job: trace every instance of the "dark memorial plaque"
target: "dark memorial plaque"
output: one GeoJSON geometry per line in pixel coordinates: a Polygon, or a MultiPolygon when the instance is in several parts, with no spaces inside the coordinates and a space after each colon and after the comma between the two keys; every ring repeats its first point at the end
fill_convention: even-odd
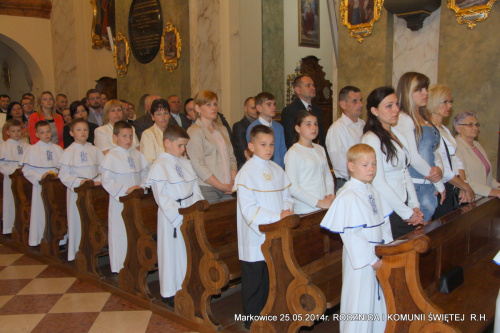
{"type": "Polygon", "coordinates": [[[148,63],[154,59],[160,48],[163,29],[163,23],[161,6],[159,0],[133,0],[132,4],[130,8],[128,23],[130,45],[134,56],[140,63],[148,63]]]}

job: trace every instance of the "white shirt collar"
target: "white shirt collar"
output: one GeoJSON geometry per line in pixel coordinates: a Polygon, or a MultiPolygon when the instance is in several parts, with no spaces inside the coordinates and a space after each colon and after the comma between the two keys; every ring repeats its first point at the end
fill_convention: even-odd
{"type": "Polygon", "coordinates": [[[304,105],[306,110],[307,110],[309,105],[311,105],[311,104],[304,101],[305,100],[300,99],[300,100],[303,104],[304,105]]]}
{"type": "Polygon", "coordinates": [[[267,127],[272,127],[272,118],[270,122],[268,122],[263,118],[261,117],[263,116],[259,116],[259,118],[258,118],[260,122],[264,125],[269,126],[267,127]]]}
{"type": "Polygon", "coordinates": [[[360,120],[360,118],[359,117],[357,122],[354,122],[344,113],[343,112],[341,118],[345,125],[348,126],[350,125],[359,126],[362,124],[360,120]]]}

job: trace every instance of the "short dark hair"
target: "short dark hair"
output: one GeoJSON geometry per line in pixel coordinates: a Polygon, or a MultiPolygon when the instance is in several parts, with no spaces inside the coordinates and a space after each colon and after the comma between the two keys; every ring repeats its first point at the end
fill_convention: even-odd
{"type": "Polygon", "coordinates": [[[302,79],[302,78],[307,77],[311,78],[312,79],[310,76],[310,75],[305,74],[301,74],[296,77],[295,78],[293,82],[293,88],[298,87],[302,79]]]}
{"type": "Polygon", "coordinates": [[[88,124],[88,123],[85,119],[81,118],[76,118],[78,119],[73,119],[69,124],[70,131],[73,131],[76,125],[80,123],[83,123],[87,125],[87,129],[89,127],[88,124]]]}
{"type": "Polygon", "coordinates": [[[99,91],[96,89],[89,89],[86,94],[86,98],[88,99],[90,94],[97,93],[99,94],[99,97],[101,95],[99,91]]]}
{"type": "Polygon", "coordinates": [[[113,135],[119,135],[121,129],[131,129],[133,128],[131,124],[127,121],[121,120],[117,122],[116,122],[113,127],[113,135]]]}
{"type": "Polygon", "coordinates": [[[361,92],[360,89],[354,86],[346,86],[342,88],[339,93],[339,101],[343,101],[347,102],[349,93],[352,92],[358,93],[361,92]]]}
{"type": "Polygon", "coordinates": [[[77,110],[77,109],[79,106],[83,106],[87,113],[87,115],[89,111],[85,103],[84,103],[80,101],[75,101],[71,103],[69,107],[71,116],[73,119],[75,114],[77,110]]]}
{"type": "Polygon", "coordinates": [[[57,97],[63,97],[67,99],[67,96],[65,94],[59,93],[61,94],[57,94],[56,98],[57,100],[57,97]]]}
{"type": "Polygon", "coordinates": [[[193,98],[188,98],[184,103],[184,111],[186,111],[186,107],[188,103],[194,100],[193,98]]]}
{"type": "Polygon", "coordinates": [[[256,137],[260,134],[267,134],[274,135],[274,133],[273,129],[267,126],[263,125],[257,125],[253,127],[250,132],[250,142],[253,142],[256,137]]]}
{"type": "Polygon", "coordinates": [[[163,133],[163,141],[167,140],[167,139],[172,142],[179,139],[179,138],[190,139],[190,137],[187,132],[186,130],[185,130],[180,126],[176,124],[171,124],[173,125],[168,125],[164,132],[163,133]]]}
{"type": "Polygon", "coordinates": [[[43,126],[49,126],[50,128],[50,124],[45,120],[42,120],[38,121],[35,125],[35,131],[38,131],[39,128],[43,126]]]}
{"type": "Polygon", "coordinates": [[[22,95],[23,100],[25,97],[26,97],[34,101],[35,98],[33,94],[31,93],[26,93],[22,95]]]}
{"type": "Polygon", "coordinates": [[[12,127],[22,127],[22,123],[19,121],[14,119],[10,119],[5,122],[5,126],[6,130],[8,130],[12,127]]]}
{"type": "Polygon", "coordinates": [[[6,94],[2,94],[1,93],[0,98],[9,98],[10,101],[10,96],[6,94]]]}
{"type": "Polygon", "coordinates": [[[156,101],[155,99],[151,105],[150,112],[151,116],[153,116],[155,112],[161,109],[164,109],[170,112],[169,106],[168,102],[164,99],[157,99],[156,101]]]}
{"type": "Polygon", "coordinates": [[[270,100],[275,100],[275,96],[270,93],[266,92],[262,92],[255,96],[255,104],[258,105],[262,105],[265,101],[270,100]]]}
{"type": "Polygon", "coordinates": [[[255,97],[251,96],[247,98],[246,98],[244,102],[244,106],[246,106],[248,102],[252,99],[256,100],[255,99],[255,97]]]}

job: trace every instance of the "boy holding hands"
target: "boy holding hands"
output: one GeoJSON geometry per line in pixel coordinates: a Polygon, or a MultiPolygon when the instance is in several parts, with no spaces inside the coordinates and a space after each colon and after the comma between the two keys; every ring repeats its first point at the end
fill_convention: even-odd
{"type": "Polygon", "coordinates": [[[248,127],[246,136],[247,142],[250,142],[250,133],[253,127],[260,125],[264,125],[270,128],[274,131],[274,154],[271,159],[283,169],[285,168],[284,159],[287,150],[286,146],[283,126],[277,122],[272,120],[276,113],[276,103],[275,98],[272,94],[265,92],[260,92],[255,98],[256,109],[260,114],[259,118],[256,120],[248,127]]]}
{"type": "Polygon", "coordinates": [[[45,228],[45,212],[41,194],[42,186],[38,183],[50,173],[57,174],[58,170],[58,162],[63,151],[61,147],[51,142],[52,132],[50,124],[44,120],[40,120],[35,125],[36,136],[39,140],[36,144],[32,145],[26,154],[24,154],[23,159],[20,164],[23,168],[22,171],[25,177],[33,184],[31,210],[29,237],[29,246],[36,246],[40,244],[45,228]]]}
{"type": "Polygon", "coordinates": [[[63,153],[59,162],[59,177],[61,181],[67,188],[66,204],[67,208],[68,230],[68,261],[74,260],[79,248],[81,237],[81,224],[80,215],[76,203],[78,196],[74,190],[88,180],[93,180],[96,185],[100,185],[101,179],[98,168],[104,157],[101,151],[87,141],[89,134],[89,127],[87,121],[82,118],[78,118],[69,123],[70,133],[74,141],[63,153]]]}
{"type": "Polygon", "coordinates": [[[358,144],[351,147],[347,154],[347,165],[351,178],[339,191],[335,200],[322,221],[321,226],[335,233],[339,233],[343,242],[342,273],[341,314],[369,314],[378,315],[379,320],[371,321],[340,321],[340,332],[383,332],[385,328],[385,317],[386,309],[382,290],[378,284],[375,271],[381,266],[382,262],[375,254],[375,245],[388,243],[393,240],[388,216],[383,212],[379,193],[371,184],[376,174],[377,165],[375,152],[372,147],[365,144],[358,144]]]}
{"type": "MultiPolygon", "coordinates": [[[[236,176],[234,190],[238,190],[237,203],[237,221],[239,258],[242,264],[242,291],[244,316],[259,315],[266,303],[269,289],[269,277],[266,263],[260,247],[264,243],[265,237],[259,230],[259,225],[272,223],[293,214],[293,201],[289,188],[291,184],[281,167],[271,160],[274,150],[274,138],[273,131],[270,127],[263,125],[255,125],[250,131],[248,147],[253,154],[252,158],[246,162],[236,176]]],[[[247,320],[245,324],[246,329],[250,327],[251,321],[247,320]]]]}
{"type": "Polygon", "coordinates": [[[183,236],[180,230],[184,217],[178,213],[179,208],[189,207],[196,202],[203,199],[198,183],[198,178],[189,160],[183,157],[189,138],[188,133],[181,127],[177,125],[168,125],[163,134],[163,141],[166,152],[160,153],[151,167],[148,178],[147,184],[151,186],[158,208],[158,240],[157,244],[160,291],[163,299],[169,306],[174,307],[174,297],[176,292],[180,290],[186,273],[187,257],[183,236]]]}
{"type": "Polygon", "coordinates": [[[14,119],[10,119],[5,124],[5,126],[9,139],[0,145],[0,172],[4,175],[3,186],[3,234],[11,234],[15,218],[15,206],[11,186],[12,186],[12,182],[9,176],[19,167],[19,163],[31,145],[21,140],[22,132],[22,125],[20,121],[14,119]]]}
{"type": "Polygon", "coordinates": [[[117,145],[106,154],[101,164],[102,184],[103,188],[110,194],[108,217],[108,242],[111,271],[118,274],[123,266],[127,250],[127,237],[125,225],[121,214],[123,210],[123,205],[119,200],[120,197],[129,194],[135,189],[143,187],[149,170],[147,161],[143,154],[133,148],[134,133],[130,124],[126,121],[121,120],[115,123],[113,129],[113,140],[117,145]]]}

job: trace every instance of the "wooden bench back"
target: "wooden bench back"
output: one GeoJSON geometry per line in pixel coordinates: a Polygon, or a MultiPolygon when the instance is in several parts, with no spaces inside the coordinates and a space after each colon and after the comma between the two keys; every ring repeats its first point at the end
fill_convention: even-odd
{"type": "Polygon", "coordinates": [[[417,331],[464,332],[482,332],[488,325],[487,321],[471,321],[470,314],[485,314],[488,321],[494,316],[496,293],[490,290],[498,290],[498,268],[490,261],[500,248],[500,200],[496,198],[484,198],[431,223],[424,228],[415,231],[404,236],[401,241],[376,247],[376,253],[383,258],[383,265],[376,273],[384,292],[388,314],[406,314],[422,316],[417,325],[407,321],[389,321],[385,332],[417,331]],[[464,270],[464,283],[449,294],[442,294],[437,291],[439,280],[443,274],[459,264],[464,270]],[[438,314],[465,314],[464,320],[447,323],[443,318],[435,317],[429,321],[429,313],[438,314]]]}
{"type": "Polygon", "coordinates": [[[21,169],[17,169],[10,177],[12,180],[12,191],[14,199],[16,212],[14,226],[12,230],[12,239],[22,247],[28,247],[28,236],[31,212],[32,185],[24,176],[21,169]]]}
{"type": "Polygon", "coordinates": [[[61,261],[61,255],[59,249],[59,241],[63,239],[66,234],[68,229],[66,199],[67,189],[61,181],[53,174],[49,174],[39,182],[42,187],[42,198],[45,210],[46,224],[44,231],[44,235],[41,241],[40,249],[41,254],[51,258],[59,262],[61,261]]]}
{"type": "Polygon", "coordinates": [[[77,205],[80,214],[82,229],[81,240],[79,250],[75,255],[75,259],[77,270],[83,273],[86,273],[98,278],[104,278],[100,270],[98,263],[98,256],[103,250],[107,243],[108,216],[109,200],[109,195],[101,185],[96,186],[93,181],[87,181],[74,190],[78,194],[77,205]]]}

